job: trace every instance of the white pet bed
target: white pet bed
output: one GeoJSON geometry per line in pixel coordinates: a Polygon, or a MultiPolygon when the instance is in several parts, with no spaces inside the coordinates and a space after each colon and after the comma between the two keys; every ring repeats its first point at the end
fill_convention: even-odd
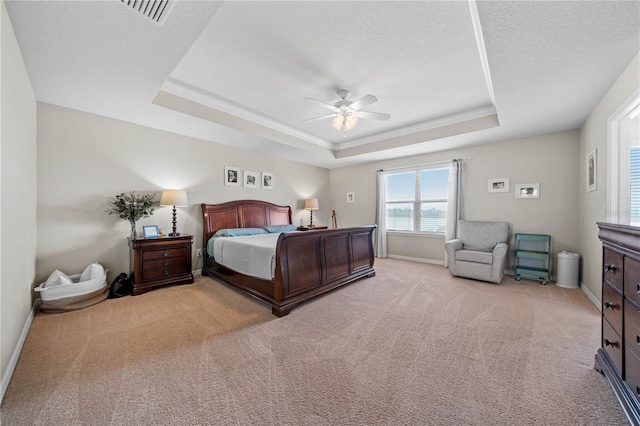
{"type": "Polygon", "coordinates": [[[86,275],[84,280],[81,280],[90,267],[81,274],[76,274],[68,276],[61,274],[66,278],[71,280],[60,284],[58,279],[52,284],[51,278],[34,289],[34,290],[40,293],[42,302],[39,307],[41,311],[50,313],[63,312],[80,309],[97,303],[107,298],[109,289],[106,278],[108,269],[100,269],[100,273],[97,277],[94,272],[93,278],[89,278],[90,275],[86,275]]]}
{"type": "Polygon", "coordinates": [[[47,287],[45,287],[46,282],[35,288],[35,291],[41,292],[40,293],[42,301],[56,300],[70,297],[79,296],[99,290],[107,286],[106,275],[107,269],[102,277],[80,282],[79,281],[81,274],[76,274],[68,276],[73,280],[73,284],[65,284],[47,287]]]}

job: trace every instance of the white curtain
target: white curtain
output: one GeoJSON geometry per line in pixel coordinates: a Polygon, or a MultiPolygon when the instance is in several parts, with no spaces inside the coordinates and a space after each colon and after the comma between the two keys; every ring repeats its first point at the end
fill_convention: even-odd
{"type": "MultiPolygon", "coordinates": [[[[462,177],[463,161],[458,159],[451,161],[449,177],[450,177],[448,202],[447,219],[445,231],[445,242],[456,238],[457,234],[457,223],[460,218],[461,220],[461,212],[462,208],[461,204],[462,196],[462,177]]],[[[448,260],[446,250],[445,252],[444,259],[445,267],[448,267],[448,260]]]]}
{"type": "Polygon", "coordinates": [[[385,177],[385,173],[381,170],[376,171],[376,226],[377,224],[375,245],[376,249],[376,257],[383,258],[387,258],[387,247],[386,224],[386,198],[385,177]]]}

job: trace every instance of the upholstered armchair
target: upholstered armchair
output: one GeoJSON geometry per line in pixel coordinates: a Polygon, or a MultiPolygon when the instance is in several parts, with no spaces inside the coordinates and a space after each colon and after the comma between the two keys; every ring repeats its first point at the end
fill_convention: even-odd
{"type": "Polygon", "coordinates": [[[508,222],[492,222],[459,220],[457,227],[457,239],[445,242],[449,271],[451,275],[498,283],[502,282],[508,249],[508,242],[510,226],[508,222]]]}

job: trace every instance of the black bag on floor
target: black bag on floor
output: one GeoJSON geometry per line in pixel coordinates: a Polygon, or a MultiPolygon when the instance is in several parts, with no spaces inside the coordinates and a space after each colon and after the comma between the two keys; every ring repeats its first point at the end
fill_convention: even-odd
{"type": "Polygon", "coordinates": [[[108,298],[110,299],[125,296],[131,295],[133,290],[133,285],[131,281],[125,273],[120,273],[115,279],[110,286],[108,298]]]}

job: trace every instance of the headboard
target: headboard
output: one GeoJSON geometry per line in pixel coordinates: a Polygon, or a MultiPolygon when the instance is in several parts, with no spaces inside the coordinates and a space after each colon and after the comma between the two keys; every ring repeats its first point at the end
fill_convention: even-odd
{"type": "Polygon", "coordinates": [[[234,228],[244,228],[261,227],[269,225],[277,225],[292,224],[292,215],[290,206],[280,206],[268,202],[255,200],[239,200],[218,204],[201,204],[203,216],[203,246],[206,246],[207,242],[215,232],[221,229],[234,228]]]}

